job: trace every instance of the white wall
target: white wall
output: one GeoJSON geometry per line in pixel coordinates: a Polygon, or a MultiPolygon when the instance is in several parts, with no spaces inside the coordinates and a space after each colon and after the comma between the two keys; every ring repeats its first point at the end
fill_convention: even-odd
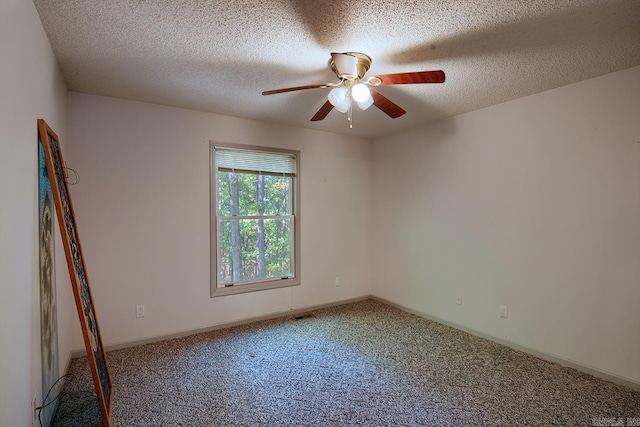
{"type": "Polygon", "coordinates": [[[420,129],[374,142],[374,294],[429,316],[640,384],[640,155],[640,66],[448,119],[420,129]],[[509,319],[498,317],[498,304],[508,304],[509,319]],[[458,293],[464,298],[462,306],[455,305],[458,293]]]}
{"type": "Polygon", "coordinates": [[[106,347],[265,315],[368,295],[371,291],[371,190],[372,144],[367,140],[180,109],[76,93],[69,93],[70,166],[80,173],[80,183],[71,189],[88,274],[103,340],[106,347]],[[289,148],[301,151],[302,282],[301,286],[210,299],[209,204],[209,140],[289,148]],[[135,319],[135,307],[144,303],[146,313],[143,319],[135,319]],[[336,276],[341,276],[342,287],[334,286],[336,276]]]}
{"type": "MultiPolygon", "coordinates": [[[[1,0],[0,5],[0,294],[0,426],[27,426],[31,424],[30,398],[37,397],[38,404],[42,402],[40,347],[40,310],[38,240],[38,197],[37,118],[45,119],[59,137],[64,152],[66,148],[67,107],[66,102],[67,91],[34,6],[30,0],[1,0]]],[[[56,254],[59,356],[60,374],[64,373],[71,351],[72,321],[77,322],[65,260],[58,231],[56,254]]]]}

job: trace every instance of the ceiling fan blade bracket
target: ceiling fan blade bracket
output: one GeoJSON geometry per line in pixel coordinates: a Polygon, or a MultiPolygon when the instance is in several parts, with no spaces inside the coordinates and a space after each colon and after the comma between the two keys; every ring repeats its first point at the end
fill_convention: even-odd
{"type": "Polygon", "coordinates": [[[382,80],[378,77],[376,76],[372,76],[367,79],[366,83],[371,86],[378,86],[382,84],[382,80]]]}
{"type": "Polygon", "coordinates": [[[309,85],[293,87],[279,89],[264,91],[262,93],[263,96],[281,93],[311,89],[320,88],[328,88],[338,86],[343,83],[328,83],[313,85],[309,85]]]}

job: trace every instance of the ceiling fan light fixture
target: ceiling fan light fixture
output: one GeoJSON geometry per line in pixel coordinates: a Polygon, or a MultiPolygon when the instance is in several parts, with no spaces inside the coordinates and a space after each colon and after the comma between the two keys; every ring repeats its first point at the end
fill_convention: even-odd
{"type": "Polygon", "coordinates": [[[370,96],[364,101],[357,102],[357,104],[361,110],[365,110],[371,106],[371,104],[372,106],[374,101],[373,98],[370,96]]]}
{"type": "Polygon", "coordinates": [[[335,107],[337,107],[344,102],[345,98],[346,98],[347,92],[346,88],[344,86],[340,86],[331,90],[328,95],[328,99],[331,104],[335,107]]]}
{"type": "Polygon", "coordinates": [[[342,102],[338,105],[335,106],[336,110],[340,112],[344,113],[348,111],[351,105],[351,98],[347,95],[342,102]]]}
{"type": "Polygon", "coordinates": [[[353,85],[351,89],[351,95],[353,99],[357,102],[363,102],[370,98],[371,98],[370,91],[368,87],[363,83],[360,82],[353,85]]]}

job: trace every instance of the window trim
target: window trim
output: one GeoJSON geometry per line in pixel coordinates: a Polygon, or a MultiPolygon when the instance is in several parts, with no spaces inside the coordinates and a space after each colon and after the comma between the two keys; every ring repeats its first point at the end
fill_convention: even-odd
{"type": "Polygon", "coordinates": [[[233,143],[228,143],[210,140],[209,164],[210,174],[209,180],[210,218],[210,294],[211,298],[217,297],[301,285],[301,267],[300,187],[300,151],[288,149],[233,143]],[[294,199],[292,204],[293,226],[294,237],[293,242],[293,267],[294,277],[281,279],[269,279],[261,281],[218,288],[218,265],[219,251],[217,235],[218,231],[217,201],[218,193],[218,184],[216,164],[216,148],[268,152],[294,155],[296,162],[296,173],[293,179],[293,189],[292,194],[294,199]]]}

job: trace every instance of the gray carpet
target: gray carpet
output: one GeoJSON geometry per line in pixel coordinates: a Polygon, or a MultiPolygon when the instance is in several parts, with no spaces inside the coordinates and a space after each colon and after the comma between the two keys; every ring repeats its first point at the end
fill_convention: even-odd
{"type": "MultiPolygon", "coordinates": [[[[405,312],[373,300],[365,301],[312,312],[300,319],[287,317],[110,352],[108,356],[114,389],[113,426],[553,426],[591,426],[613,421],[640,421],[640,393],[549,362],[405,312]]],[[[84,392],[93,388],[86,358],[72,360],[70,370],[74,376],[55,419],[58,426],[89,425],[84,392]],[[74,393],[82,397],[78,408],[74,409],[74,393]]]]}

